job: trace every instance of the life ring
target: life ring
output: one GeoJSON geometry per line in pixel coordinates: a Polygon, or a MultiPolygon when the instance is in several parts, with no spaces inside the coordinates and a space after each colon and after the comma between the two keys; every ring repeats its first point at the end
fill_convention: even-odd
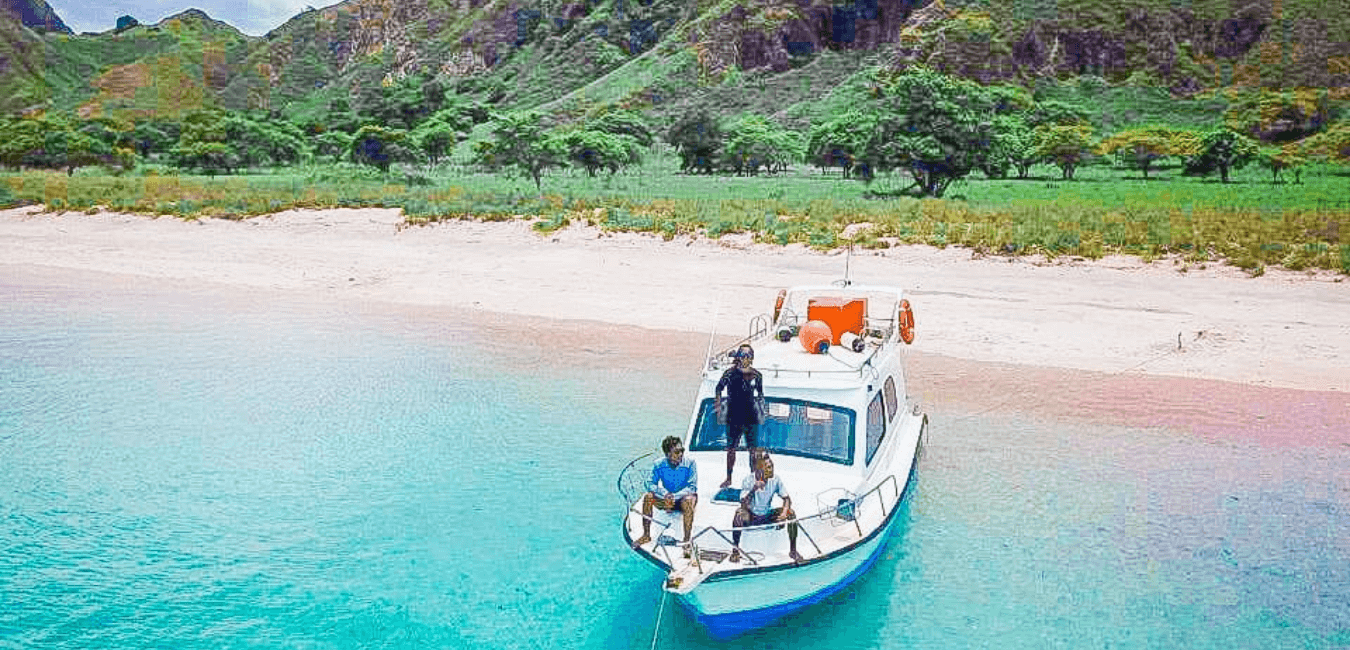
{"type": "Polygon", "coordinates": [[[907,299],[902,299],[899,304],[899,318],[900,338],[907,344],[912,344],[915,336],[914,321],[914,316],[910,304],[907,299]]]}
{"type": "Polygon", "coordinates": [[[786,298],[787,292],[785,289],[780,289],[777,295],[773,311],[773,317],[772,321],[775,323],[777,322],[786,298]]]}

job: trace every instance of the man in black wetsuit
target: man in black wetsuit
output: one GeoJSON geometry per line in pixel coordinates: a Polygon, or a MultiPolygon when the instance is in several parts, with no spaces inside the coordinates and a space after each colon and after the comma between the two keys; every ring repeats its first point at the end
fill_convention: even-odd
{"type": "MultiPolygon", "coordinates": [[[[748,450],[752,452],[757,446],[759,416],[756,406],[756,398],[763,399],[762,374],[752,367],[755,350],[748,344],[742,344],[732,356],[736,359],[736,365],[726,370],[715,388],[715,406],[720,421],[724,408],[727,427],[727,468],[726,480],[721,484],[721,488],[731,487],[737,445],[743,436],[748,450]],[[725,389],[728,403],[723,403],[722,394],[725,389]]],[[[753,452],[751,458],[753,473],[753,452]]]]}

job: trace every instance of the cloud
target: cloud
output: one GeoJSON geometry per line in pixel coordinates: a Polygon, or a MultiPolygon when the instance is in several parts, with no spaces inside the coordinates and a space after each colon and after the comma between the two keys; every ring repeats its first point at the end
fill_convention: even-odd
{"type": "Polygon", "coordinates": [[[254,35],[261,35],[279,26],[296,15],[302,12],[308,7],[323,8],[338,3],[331,0],[327,1],[317,0],[246,0],[252,18],[251,22],[261,28],[256,31],[241,29],[246,33],[254,35]]]}

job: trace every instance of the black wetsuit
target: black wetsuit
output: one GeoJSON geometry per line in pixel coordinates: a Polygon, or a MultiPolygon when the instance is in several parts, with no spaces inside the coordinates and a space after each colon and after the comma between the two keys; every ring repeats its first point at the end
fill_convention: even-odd
{"type": "Polygon", "coordinates": [[[748,374],[741,371],[739,367],[733,367],[725,371],[718,384],[715,393],[719,395],[725,390],[726,396],[725,406],[728,429],[728,449],[736,449],[743,435],[748,449],[757,447],[757,428],[760,423],[758,413],[755,407],[755,397],[763,398],[762,375],[757,369],[748,374]]]}

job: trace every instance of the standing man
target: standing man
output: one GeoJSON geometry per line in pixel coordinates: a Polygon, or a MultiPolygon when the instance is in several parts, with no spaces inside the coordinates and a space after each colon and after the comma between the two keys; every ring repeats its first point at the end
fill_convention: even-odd
{"type": "Polygon", "coordinates": [[[733,521],[733,549],[729,561],[738,562],[740,558],[739,542],[742,536],[739,528],[786,522],[790,548],[790,556],[795,563],[804,561],[796,546],[798,529],[790,498],[780,478],[775,475],[773,462],[766,451],[760,450],[752,455],[752,461],[757,461],[755,475],[746,477],[743,483],[740,504],[733,521]],[[778,508],[771,508],[774,495],[781,496],[783,505],[778,508]]]}
{"type": "Polygon", "coordinates": [[[741,438],[745,438],[747,448],[751,453],[751,470],[755,472],[753,452],[757,447],[757,434],[760,421],[755,398],[763,399],[762,374],[752,367],[754,355],[753,347],[748,344],[742,344],[733,355],[737,364],[725,371],[715,389],[715,408],[720,421],[724,413],[727,426],[727,447],[726,478],[720,488],[731,487],[736,450],[741,438]],[[723,404],[722,394],[725,389],[727,396],[726,405],[723,404]]]}
{"type": "Polygon", "coordinates": [[[661,446],[665,457],[656,461],[646,486],[648,490],[643,499],[642,512],[644,516],[642,524],[643,534],[632,546],[639,547],[651,541],[650,528],[653,506],[669,512],[680,511],[683,516],[685,544],[690,541],[697,498],[697,472],[695,460],[685,457],[683,443],[678,436],[670,436],[664,439],[661,446]]]}

